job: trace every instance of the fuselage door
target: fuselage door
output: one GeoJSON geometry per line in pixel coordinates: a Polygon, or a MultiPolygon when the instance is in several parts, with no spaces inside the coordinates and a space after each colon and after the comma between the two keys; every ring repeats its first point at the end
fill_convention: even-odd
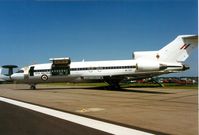
{"type": "Polygon", "coordinates": [[[34,66],[31,66],[29,70],[29,74],[30,76],[34,76],[34,66]]]}
{"type": "Polygon", "coordinates": [[[70,65],[71,61],[70,58],[66,57],[64,58],[51,58],[50,61],[52,61],[51,74],[53,76],[66,76],[70,74],[70,65]]]}

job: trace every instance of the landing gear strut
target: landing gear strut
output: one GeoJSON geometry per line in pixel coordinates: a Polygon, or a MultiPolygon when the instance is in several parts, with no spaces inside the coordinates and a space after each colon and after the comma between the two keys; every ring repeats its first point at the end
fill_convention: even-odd
{"type": "Polygon", "coordinates": [[[109,83],[110,86],[108,87],[111,89],[121,89],[121,88],[119,84],[120,83],[112,82],[114,83],[109,83]]]}
{"type": "Polygon", "coordinates": [[[36,88],[36,84],[31,84],[30,87],[31,90],[35,90],[36,88]]]}
{"type": "Polygon", "coordinates": [[[113,80],[110,78],[105,78],[105,82],[107,82],[110,86],[107,88],[114,89],[121,89],[120,84],[119,86],[119,81],[117,80],[113,80]]]}
{"type": "Polygon", "coordinates": [[[160,87],[164,87],[164,84],[158,81],[157,79],[151,78],[151,80],[155,83],[159,84],[160,87]]]}

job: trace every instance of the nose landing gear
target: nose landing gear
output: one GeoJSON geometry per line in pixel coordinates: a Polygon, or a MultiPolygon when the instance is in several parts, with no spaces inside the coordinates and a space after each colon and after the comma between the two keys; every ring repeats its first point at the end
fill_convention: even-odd
{"type": "Polygon", "coordinates": [[[30,88],[31,90],[35,90],[36,88],[36,84],[30,84],[30,88]]]}

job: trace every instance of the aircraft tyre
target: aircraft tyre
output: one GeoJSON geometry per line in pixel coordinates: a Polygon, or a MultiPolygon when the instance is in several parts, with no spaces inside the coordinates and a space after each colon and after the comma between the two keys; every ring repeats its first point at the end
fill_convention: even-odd
{"type": "Polygon", "coordinates": [[[120,85],[117,83],[112,84],[111,87],[110,85],[111,89],[116,89],[117,90],[121,89],[120,85]]]}
{"type": "Polygon", "coordinates": [[[117,90],[121,89],[120,85],[118,84],[120,83],[114,82],[109,83],[111,82],[107,83],[109,84],[108,89],[113,90],[117,90]]]}
{"type": "Polygon", "coordinates": [[[37,89],[36,88],[36,86],[34,85],[30,85],[30,89],[33,90],[37,89]]]}

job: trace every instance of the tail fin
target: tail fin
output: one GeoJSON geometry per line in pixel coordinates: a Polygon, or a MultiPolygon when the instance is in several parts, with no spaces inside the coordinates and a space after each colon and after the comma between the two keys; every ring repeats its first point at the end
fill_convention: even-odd
{"type": "Polygon", "coordinates": [[[186,60],[189,56],[192,50],[198,46],[198,36],[196,35],[180,35],[174,40],[170,43],[158,51],[159,58],[157,58],[161,61],[170,62],[182,62],[186,60]]]}

